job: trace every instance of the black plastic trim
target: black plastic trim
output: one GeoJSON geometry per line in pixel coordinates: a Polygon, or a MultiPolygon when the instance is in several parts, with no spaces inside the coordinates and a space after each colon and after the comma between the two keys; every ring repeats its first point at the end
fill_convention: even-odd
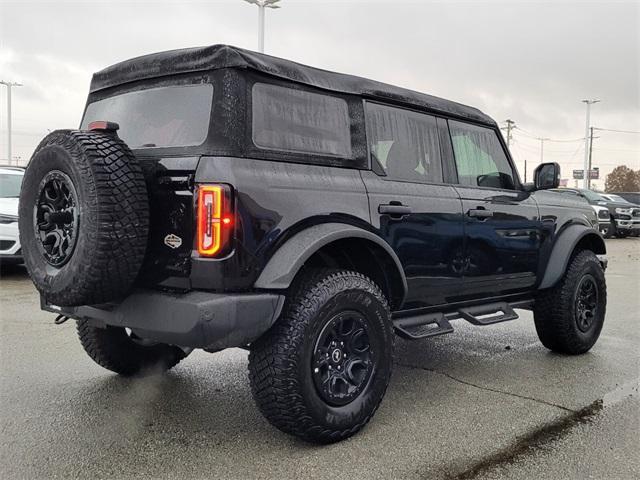
{"type": "Polygon", "coordinates": [[[402,288],[404,293],[399,304],[403,302],[408,289],[405,274],[399,259],[389,244],[376,235],[360,228],[345,224],[333,223],[316,225],[300,232],[283,244],[268,262],[254,285],[255,289],[272,290],[282,290],[288,288],[299,270],[303,266],[304,262],[322,247],[334,241],[347,238],[361,238],[371,241],[383,248],[393,261],[402,280],[402,288]]]}
{"type": "Polygon", "coordinates": [[[593,252],[600,255],[606,254],[606,247],[601,234],[596,230],[590,227],[584,225],[574,224],[566,228],[557,239],[552,250],[543,278],[539,286],[539,289],[551,288],[563,275],[567,267],[573,251],[580,240],[589,235],[598,239],[600,250],[593,252]]]}
{"type": "Polygon", "coordinates": [[[258,338],[271,327],[279,315],[284,303],[284,296],[270,293],[216,294],[200,291],[194,291],[183,294],[174,294],[150,290],[138,290],[120,303],[96,306],[60,307],[49,304],[41,296],[41,309],[76,319],[94,320],[99,324],[129,328],[142,338],[183,347],[202,348],[209,350],[220,350],[225,348],[245,346],[258,338]]]}

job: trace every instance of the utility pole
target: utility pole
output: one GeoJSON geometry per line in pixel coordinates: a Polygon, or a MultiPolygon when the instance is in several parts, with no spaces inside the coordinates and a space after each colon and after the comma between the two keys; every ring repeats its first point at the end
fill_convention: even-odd
{"type": "Polygon", "coordinates": [[[0,84],[6,85],[7,89],[7,161],[8,165],[12,165],[12,125],[11,102],[11,88],[15,86],[15,87],[22,86],[22,84],[8,81],[0,80],[0,84]]]}
{"type": "Polygon", "coordinates": [[[525,159],[524,162],[524,181],[526,184],[527,180],[527,159],[525,159]]]}
{"type": "Polygon", "coordinates": [[[506,143],[507,147],[509,147],[512,139],[511,131],[515,128],[515,123],[512,119],[507,119],[506,121],[505,119],[506,127],[503,127],[503,129],[506,129],[506,143]]]}
{"type": "Polygon", "coordinates": [[[590,127],[589,153],[588,168],[589,176],[587,189],[591,187],[591,182],[590,173],[592,169],[592,153],[593,141],[594,137],[593,135],[594,131],[594,127],[590,127]]]}
{"type": "Polygon", "coordinates": [[[265,20],[265,8],[277,9],[281,7],[275,4],[281,0],[243,0],[248,3],[257,5],[259,9],[258,24],[258,50],[262,53],[264,53],[264,42],[265,20]]]}
{"type": "Polygon", "coordinates": [[[540,159],[540,163],[544,163],[544,143],[546,140],[550,140],[550,138],[543,137],[539,137],[538,139],[541,143],[540,159]]]}
{"type": "Polygon", "coordinates": [[[583,187],[587,190],[589,187],[589,163],[590,153],[589,140],[590,118],[590,109],[591,105],[599,102],[601,100],[592,100],[586,99],[581,101],[586,104],[586,115],[585,138],[585,144],[584,167],[584,174],[583,187]]]}

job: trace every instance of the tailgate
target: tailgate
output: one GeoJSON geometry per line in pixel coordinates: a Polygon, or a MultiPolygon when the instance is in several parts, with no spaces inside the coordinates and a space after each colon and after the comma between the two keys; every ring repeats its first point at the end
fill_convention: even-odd
{"type": "Polygon", "coordinates": [[[194,219],[193,179],[199,157],[185,157],[157,158],[138,156],[144,172],[148,190],[150,217],[150,233],[144,262],[137,282],[137,286],[152,286],[163,283],[169,286],[189,287],[188,279],[191,267],[191,256],[193,245],[194,219]]]}

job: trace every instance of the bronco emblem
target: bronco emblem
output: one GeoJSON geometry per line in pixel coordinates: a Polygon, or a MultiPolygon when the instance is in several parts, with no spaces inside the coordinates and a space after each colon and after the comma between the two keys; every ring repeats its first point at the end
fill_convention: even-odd
{"type": "Polygon", "coordinates": [[[169,235],[165,236],[164,241],[165,245],[169,246],[170,248],[175,249],[179,248],[182,244],[182,238],[174,234],[167,234],[169,235]]]}

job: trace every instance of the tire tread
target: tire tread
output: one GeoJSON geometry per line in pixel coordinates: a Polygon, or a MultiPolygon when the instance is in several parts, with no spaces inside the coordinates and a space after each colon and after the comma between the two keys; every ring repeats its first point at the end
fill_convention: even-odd
{"type": "MultiPolygon", "coordinates": [[[[575,355],[584,353],[590,349],[597,339],[602,325],[598,326],[598,331],[592,341],[585,342],[585,339],[577,335],[572,312],[572,306],[574,291],[579,280],[589,264],[595,264],[601,272],[602,268],[595,254],[589,250],[582,250],[574,254],[568,265],[566,272],[557,285],[541,292],[536,299],[534,309],[534,322],[539,337],[543,345],[554,352],[575,355]]],[[[601,296],[604,300],[603,308],[606,308],[606,285],[603,272],[602,278],[598,278],[601,296]]]]}
{"type": "MultiPolygon", "coordinates": [[[[379,287],[367,277],[357,272],[326,269],[319,269],[305,273],[293,288],[291,297],[287,301],[281,317],[267,334],[252,345],[249,358],[249,374],[252,393],[260,411],[272,425],[285,432],[311,442],[326,443],[336,442],[351,436],[363,428],[370,420],[379,406],[379,402],[370,410],[362,420],[345,429],[330,429],[316,422],[308,410],[296,374],[298,367],[297,355],[312,317],[308,312],[313,312],[328,301],[334,293],[353,288],[361,288],[373,295],[383,304],[389,319],[390,313],[387,301],[379,287]]],[[[389,381],[389,375],[384,386],[385,391],[389,381]]],[[[393,351],[393,333],[390,347],[393,351]]]]}

